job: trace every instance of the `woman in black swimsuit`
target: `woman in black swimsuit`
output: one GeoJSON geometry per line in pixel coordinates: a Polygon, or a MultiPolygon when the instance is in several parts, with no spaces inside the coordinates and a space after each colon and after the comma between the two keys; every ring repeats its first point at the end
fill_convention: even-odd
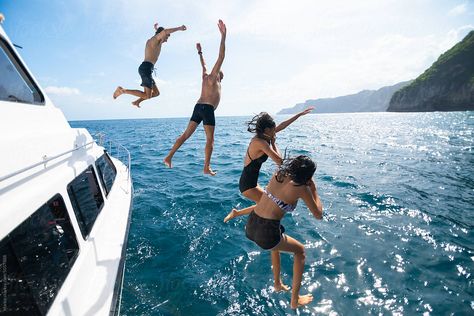
{"type": "Polygon", "coordinates": [[[322,219],[323,207],[318,194],[315,183],[312,178],[317,166],[308,156],[299,156],[292,159],[285,160],[270,181],[260,200],[257,204],[240,211],[250,213],[245,229],[247,238],[251,240],[264,250],[271,250],[271,255],[275,285],[275,291],[288,291],[289,287],[283,284],[280,274],[280,251],[292,252],[294,256],[291,308],[295,309],[299,306],[312,302],[312,294],[299,296],[305,260],[305,250],[303,244],[285,233],[285,228],[279,223],[286,213],[294,211],[297,201],[301,198],[316,219],[322,219]]]}
{"type": "Polygon", "coordinates": [[[283,130],[300,117],[311,112],[314,107],[310,107],[276,126],[272,117],[267,113],[263,112],[253,118],[248,124],[248,131],[256,134],[252,139],[247,149],[244,161],[244,167],[240,178],[239,185],[240,192],[246,197],[254,202],[258,202],[263,193],[263,189],[257,183],[260,169],[262,165],[269,157],[279,165],[281,164],[282,158],[275,142],[277,133],[283,130]]]}
{"type": "MultiPolygon", "coordinates": [[[[239,182],[239,190],[245,197],[255,202],[259,201],[264,191],[258,184],[259,171],[263,163],[270,157],[276,163],[280,165],[283,160],[275,142],[276,138],[276,134],[287,127],[301,116],[308,114],[315,108],[310,107],[305,110],[284,121],[277,126],[271,116],[267,113],[263,112],[255,116],[248,124],[248,131],[256,134],[251,140],[246,152],[244,160],[244,167],[239,182]]],[[[227,215],[225,222],[235,217],[249,214],[250,212],[243,211],[239,213],[233,211],[227,215]]]]}

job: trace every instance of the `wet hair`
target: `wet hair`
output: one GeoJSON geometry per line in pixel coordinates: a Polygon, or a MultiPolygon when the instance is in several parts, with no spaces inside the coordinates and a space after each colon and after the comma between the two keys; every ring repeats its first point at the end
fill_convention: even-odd
{"type": "Polygon", "coordinates": [[[305,185],[312,177],[317,168],[316,164],[312,161],[310,157],[303,155],[301,155],[294,158],[285,158],[279,168],[276,175],[276,180],[281,183],[286,176],[291,177],[289,178],[298,185],[305,185]]]}
{"type": "Polygon", "coordinates": [[[158,27],[155,33],[155,35],[156,35],[163,31],[165,29],[162,27],[158,27]]]}
{"type": "Polygon", "coordinates": [[[256,133],[257,137],[261,138],[265,138],[264,134],[265,130],[265,128],[273,128],[277,127],[273,119],[269,114],[265,112],[261,112],[260,114],[254,116],[251,121],[247,122],[248,126],[248,131],[254,133],[256,133]]]}

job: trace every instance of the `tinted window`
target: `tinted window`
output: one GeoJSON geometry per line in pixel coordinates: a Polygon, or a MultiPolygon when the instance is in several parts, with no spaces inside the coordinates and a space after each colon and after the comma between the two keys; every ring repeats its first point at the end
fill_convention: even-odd
{"type": "Polygon", "coordinates": [[[104,187],[107,195],[110,191],[113,185],[116,175],[116,169],[111,160],[109,156],[105,153],[96,161],[96,167],[98,171],[99,176],[104,187]]]}
{"type": "Polygon", "coordinates": [[[2,266],[0,281],[0,313],[11,315],[37,315],[46,314],[71,268],[78,254],[78,244],[63,201],[60,195],[56,195],[21,224],[0,242],[0,262],[2,266]]]}
{"type": "Polygon", "coordinates": [[[68,186],[68,193],[84,239],[88,236],[92,228],[99,213],[103,206],[104,200],[99,188],[97,180],[92,166],[89,166],[86,170],[71,182],[68,186]]]}
{"type": "Polygon", "coordinates": [[[43,98],[36,86],[23,68],[15,58],[12,51],[2,39],[0,39],[0,100],[36,104],[43,104],[43,98]]]}

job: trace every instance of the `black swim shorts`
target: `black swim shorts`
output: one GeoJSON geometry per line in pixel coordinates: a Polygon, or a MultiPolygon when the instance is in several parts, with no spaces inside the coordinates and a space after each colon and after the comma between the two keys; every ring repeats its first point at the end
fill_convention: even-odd
{"type": "Polygon", "coordinates": [[[203,125],[208,125],[215,126],[215,121],[214,108],[212,105],[208,104],[201,104],[199,103],[195,105],[193,113],[190,120],[195,122],[198,124],[200,124],[202,120],[203,125]]]}
{"type": "Polygon", "coordinates": [[[139,66],[138,71],[139,75],[140,74],[142,81],[141,86],[146,87],[152,89],[152,88],[155,83],[155,82],[152,77],[154,66],[151,62],[145,61],[139,66]]]}
{"type": "Polygon", "coordinates": [[[271,249],[277,246],[280,242],[284,232],[285,232],[285,228],[280,224],[280,220],[268,219],[258,216],[253,210],[248,217],[247,223],[245,228],[246,236],[248,239],[253,241],[260,247],[265,250],[271,249]]]}

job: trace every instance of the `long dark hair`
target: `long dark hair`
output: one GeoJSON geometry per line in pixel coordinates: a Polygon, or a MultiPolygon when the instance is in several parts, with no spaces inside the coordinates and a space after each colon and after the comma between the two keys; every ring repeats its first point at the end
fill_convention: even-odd
{"type": "Polygon", "coordinates": [[[287,175],[294,182],[298,185],[305,185],[312,177],[317,167],[316,163],[312,161],[310,157],[303,155],[301,155],[294,158],[285,158],[279,168],[276,175],[276,180],[281,183],[287,175]]]}
{"type": "Polygon", "coordinates": [[[247,122],[248,126],[248,131],[256,134],[258,138],[266,138],[264,134],[265,130],[265,128],[275,128],[276,126],[275,122],[271,116],[267,113],[266,112],[262,112],[253,117],[252,120],[247,122]]]}

